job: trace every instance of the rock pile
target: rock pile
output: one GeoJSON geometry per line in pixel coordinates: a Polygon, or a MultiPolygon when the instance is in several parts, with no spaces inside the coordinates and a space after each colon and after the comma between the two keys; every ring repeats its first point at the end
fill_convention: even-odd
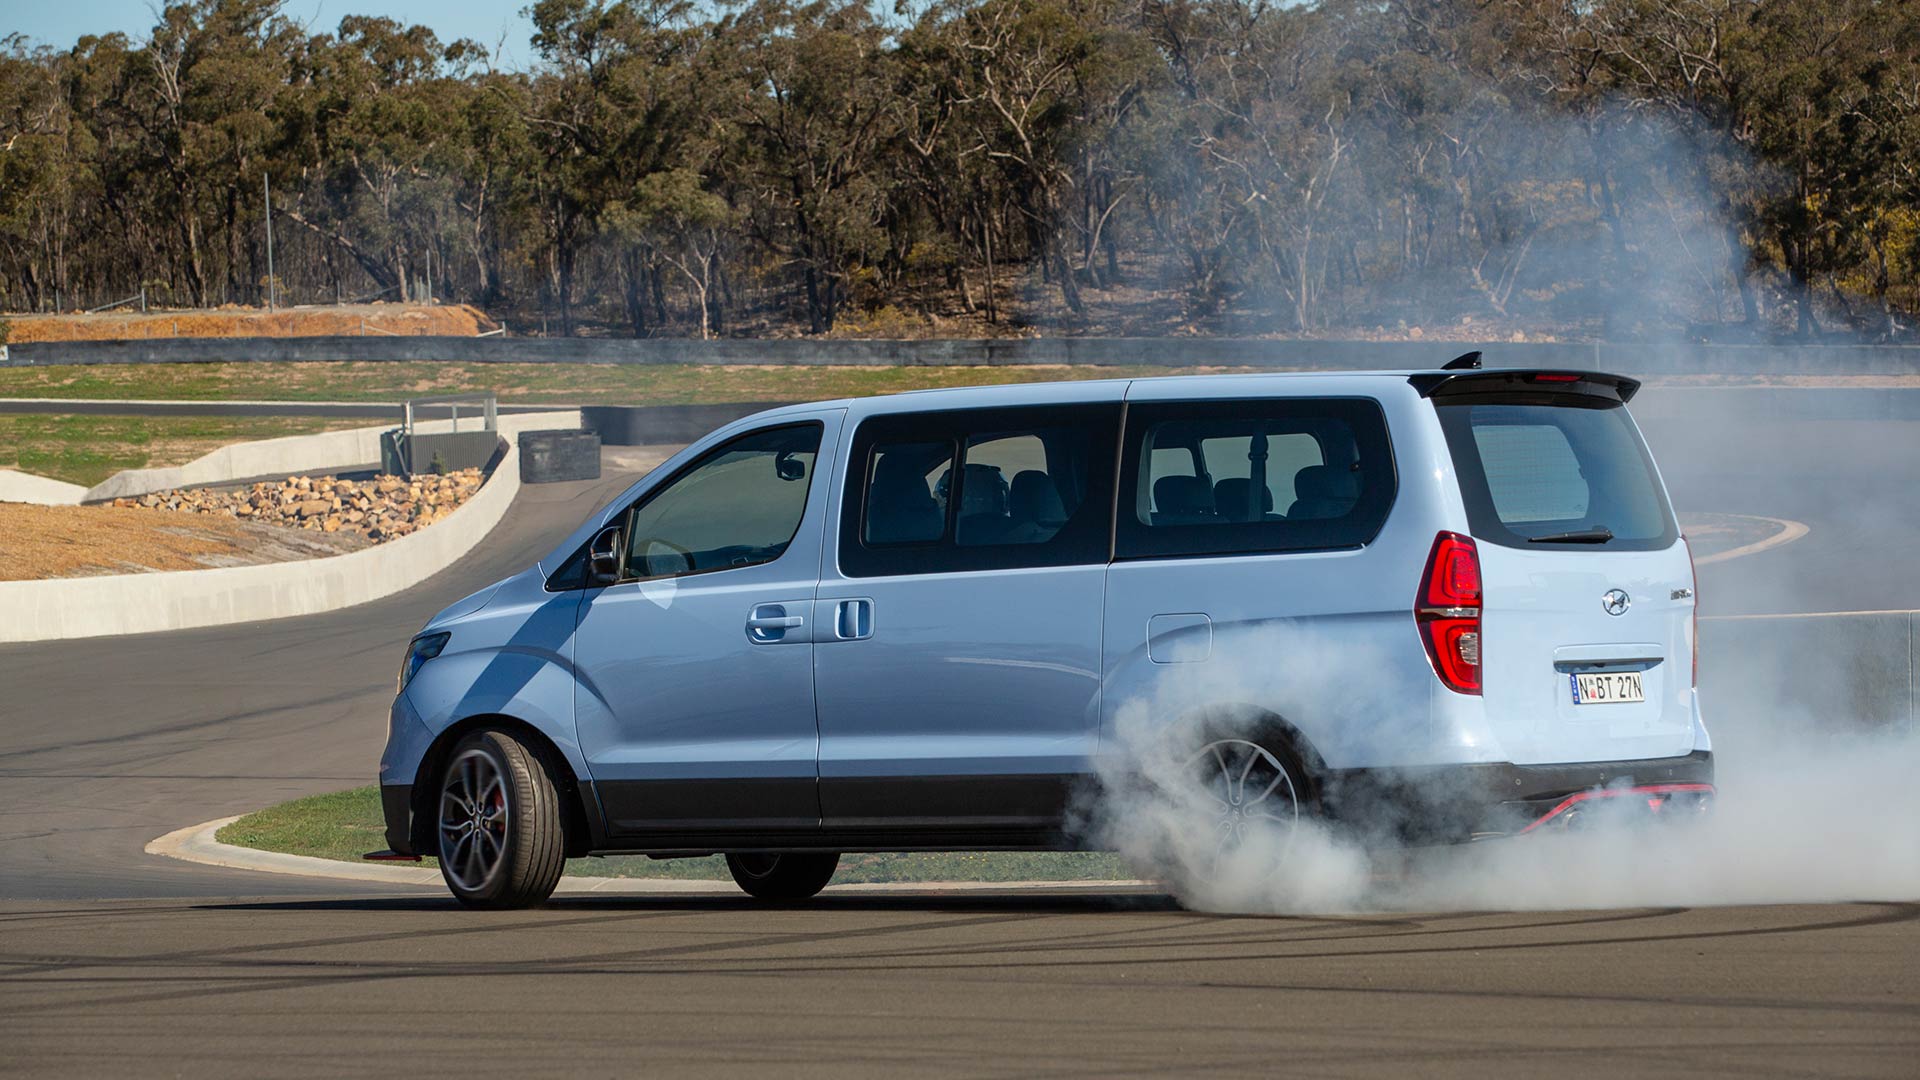
{"type": "Polygon", "coordinates": [[[479,490],[483,477],[477,468],[441,475],[417,475],[410,480],[385,474],[363,481],[325,477],[298,476],[283,481],[258,483],[244,490],[193,489],[168,490],[141,496],[115,499],[111,505],[219,515],[329,533],[351,532],[379,542],[408,534],[445,517],[479,490]]]}

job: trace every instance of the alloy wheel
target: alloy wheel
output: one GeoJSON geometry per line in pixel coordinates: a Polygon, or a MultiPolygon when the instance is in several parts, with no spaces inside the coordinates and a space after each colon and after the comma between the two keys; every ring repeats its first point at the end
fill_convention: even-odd
{"type": "Polygon", "coordinates": [[[1198,781],[1204,809],[1211,810],[1213,848],[1210,861],[1213,872],[1257,834],[1276,835],[1288,843],[1301,817],[1300,793],[1289,770],[1277,755],[1256,743],[1242,739],[1222,739],[1203,746],[1188,761],[1188,771],[1198,781]]]}
{"type": "Polygon", "coordinates": [[[441,793],[439,817],[439,855],[444,868],[462,890],[480,891],[499,870],[505,856],[510,812],[506,794],[507,785],[497,762],[486,751],[476,748],[465,751],[449,766],[441,793]]]}

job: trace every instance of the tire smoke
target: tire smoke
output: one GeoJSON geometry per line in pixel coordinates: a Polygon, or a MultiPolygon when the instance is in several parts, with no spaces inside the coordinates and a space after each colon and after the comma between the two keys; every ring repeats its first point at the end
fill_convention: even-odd
{"type": "MultiPolygon", "coordinates": [[[[1413,738],[1380,718],[1425,714],[1426,701],[1412,702],[1378,678],[1379,662],[1317,646],[1309,630],[1289,625],[1250,631],[1203,663],[1169,673],[1153,691],[1120,707],[1100,770],[1101,792],[1080,809],[1080,826],[1193,908],[1222,912],[1324,914],[1382,911],[1526,910],[1914,899],[1920,892],[1920,739],[1905,731],[1836,735],[1832,718],[1794,717],[1772,724],[1742,724],[1716,740],[1717,800],[1709,813],[1662,821],[1621,799],[1594,800],[1575,827],[1448,844],[1406,842],[1401,821],[1384,814],[1331,823],[1313,812],[1340,794],[1325,782],[1304,793],[1305,819],[1297,826],[1257,820],[1226,845],[1216,770],[1195,766],[1195,752],[1231,732],[1262,733],[1266,745],[1285,741],[1277,717],[1315,713],[1342,727],[1367,723],[1378,738],[1413,738]],[[1269,707],[1265,727],[1244,708],[1220,705],[1255,702],[1269,707]]],[[[1425,789],[1402,792],[1437,806],[1468,795],[1425,782],[1425,789]]]]}

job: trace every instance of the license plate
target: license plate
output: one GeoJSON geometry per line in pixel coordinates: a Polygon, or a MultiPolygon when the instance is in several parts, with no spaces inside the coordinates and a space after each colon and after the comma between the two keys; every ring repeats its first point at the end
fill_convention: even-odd
{"type": "Polygon", "coordinates": [[[1645,700],[1641,672],[1621,672],[1617,673],[1579,673],[1571,675],[1573,702],[1578,705],[1641,702],[1645,700]]]}

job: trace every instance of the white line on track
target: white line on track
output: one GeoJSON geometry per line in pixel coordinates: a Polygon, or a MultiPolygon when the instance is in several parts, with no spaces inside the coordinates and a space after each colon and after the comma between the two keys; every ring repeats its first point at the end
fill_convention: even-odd
{"type": "Polygon", "coordinates": [[[1750,515],[1730,515],[1718,515],[1767,522],[1777,527],[1778,531],[1762,540],[1725,551],[1696,558],[1696,565],[1706,565],[1755,554],[1790,543],[1807,535],[1810,530],[1806,524],[1789,519],[1782,519],[1750,515]]]}

